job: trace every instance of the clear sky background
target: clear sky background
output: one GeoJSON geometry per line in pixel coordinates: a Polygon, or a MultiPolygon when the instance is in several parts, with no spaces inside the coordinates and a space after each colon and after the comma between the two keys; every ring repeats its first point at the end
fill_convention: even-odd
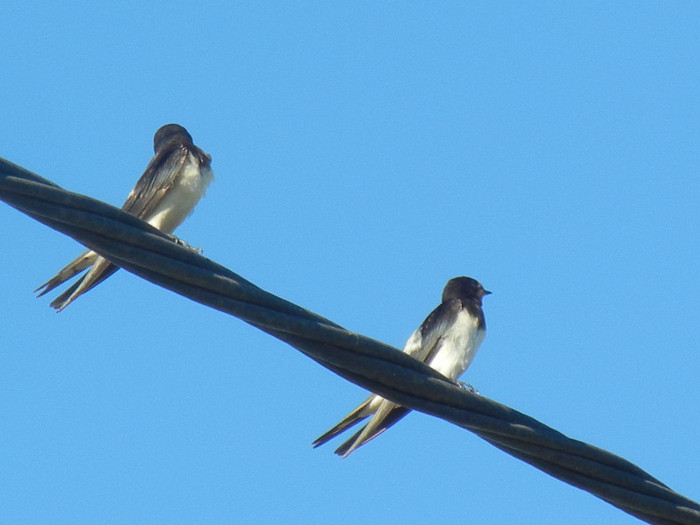
{"type": "MultiPolygon", "coordinates": [[[[689,498],[700,499],[700,359],[698,355],[699,264],[700,8],[696,3],[540,3],[298,2],[126,2],[103,5],[93,2],[14,2],[3,6],[0,40],[0,155],[68,188],[120,206],[152,156],[152,135],[163,123],[180,122],[212,157],[216,180],[178,236],[259,286],[368,336],[400,347],[436,304],[449,277],[473,276],[495,293],[484,300],[489,335],[464,378],[486,395],[574,437],[626,457],[689,498]]],[[[76,242],[0,204],[1,271],[0,340],[0,523],[388,523],[601,523],[628,524],[638,520],[499,451],[468,432],[423,414],[412,414],[380,438],[341,461],[330,445],[314,450],[310,443],[364,399],[366,392],[322,368],[295,350],[233,318],[199,305],[121,271],[58,315],[31,292],[83,249],[76,242]]]]}

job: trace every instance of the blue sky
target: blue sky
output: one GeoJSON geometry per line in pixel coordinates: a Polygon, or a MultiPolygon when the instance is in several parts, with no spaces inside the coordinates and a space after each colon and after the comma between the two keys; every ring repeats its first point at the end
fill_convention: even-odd
{"type": "MultiPolygon", "coordinates": [[[[489,335],[464,379],[491,398],[520,410],[568,435],[624,456],[691,499],[700,499],[698,308],[700,302],[699,233],[700,9],[695,3],[517,3],[407,2],[174,3],[15,3],[3,9],[0,155],[68,188],[120,206],[152,155],[152,135],[163,123],[180,122],[212,157],[216,178],[201,205],[177,233],[208,256],[264,288],[359,332],[399,347],[437,303],[446,280],[459,274],[475,277],[495,293],[484,300],[489,335]]],[[[31,292],[81,251],[79,244],[0,204],[2,292],[0,344],[0,521],[8,523],[426,523],[633,523],[637,520],[504,454],[467,432],[422,414],[413,414],[375,441],[341,461],[328,446],[313,450],[309,444],[364,399],[367,394],[255,328],[120,272],[57,315],[31,292]]]]}

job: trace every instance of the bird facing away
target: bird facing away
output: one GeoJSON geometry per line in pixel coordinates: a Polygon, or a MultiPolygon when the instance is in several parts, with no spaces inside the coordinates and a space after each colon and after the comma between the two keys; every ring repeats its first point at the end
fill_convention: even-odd
{"type": "MultiPolygon", "coordinates": [[[[483,288],[479,282],[469,277],[457,277],[450,280],[445,287],[442,296],[442,303],[432,311],[420,326],[409,338],[404,347],[403,352],[428,365],[453,381],[460,377],[469,366],[485,336],[485,322],[482,306],[482,298],[491,293],[483,288]]],[[[368,417],[372,416],[368,423],[337,449],[335,453],[345,458],[357,448],[373,439],[392,426],[407,414],[410,410],[373,393],[359,406],[335,426],[312,443],[316,448],[368,417]]]]}
{"type": "MultiPolygon", "coordinates": [[[[140,218],[164,233],[171,234],[192,212],[213,179],[211,167],[211,156],[193,144],[192,138],[185,128],[176,124],[167,124],[158,129],[154,137],[154,148],[155,154],[125,201],[122,210],[140,218]]],[[[87,250],[61,270],[58,274],[35,290],[42,296],[89,267],[86,274],[50,303],[55,310],[61,311],[77,298],[103,281],[118,270],[116,266],[91,250],[87,250]]]]}

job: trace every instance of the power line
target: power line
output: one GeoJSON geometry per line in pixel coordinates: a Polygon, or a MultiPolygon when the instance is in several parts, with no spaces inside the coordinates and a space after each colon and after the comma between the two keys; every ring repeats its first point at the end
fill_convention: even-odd
{"type": "Polygon", "coordinates": [[[73,238],[118,265],[152,282],[200,303],[237,317],[285,342],[342,377],[404,406],[430,414],[467,429],[498,448],[554,477],[588,492],[640,519],[653,524],[700,524],[700,505],[677,493],[629,461],[586,443],[572,439],[526,415],[482,396],[471,393],[445,378],[431,368],[388,345],[347,330],[316,314],[267,292],[227,269],[190,249],[174,243],[172,238],[137,218],[103,202],[64,190],[48,180],[0,158],[0,199],[33,218],[73,238]]]}

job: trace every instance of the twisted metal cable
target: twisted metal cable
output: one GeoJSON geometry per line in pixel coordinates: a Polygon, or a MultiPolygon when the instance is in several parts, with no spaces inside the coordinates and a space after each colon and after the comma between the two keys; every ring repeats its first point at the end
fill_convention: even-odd
{"type": "Polygon", "coordinates": [[[482,396],[470,393],[424,364],[388,345],[349,331],[314,313],[264,291],[236,274],[190,249],[174,243],[171,237],[119,209],[88,197],[66,191],[48,180],[0,158],[0,199],[40,222],[70,236],[119,266],[154,283],[200,303],[237,317],[285,342],[342,377],[402,405],[443,419],[466,429],[507,453],[563,481],[588,492],[648,523],[668,525],[700,525],[700,505],[674,491],[635,465],[606,451],[568,437],[524,414],[482,396]]]}

